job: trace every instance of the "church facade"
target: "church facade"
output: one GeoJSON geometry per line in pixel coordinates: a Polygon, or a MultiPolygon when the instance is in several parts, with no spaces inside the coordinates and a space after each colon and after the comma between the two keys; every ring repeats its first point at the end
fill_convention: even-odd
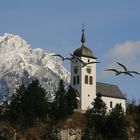
{"type": "Polygon", "coordinates": [[[97,58],[96,58],[91,50],[85,46],[85,37],[84,30],[82,30],[82,35],[81,40],[82,44],[80,48],[76,49],[73,53],[73,57],[72,58],[74,62],[71,62],[71,85],[77,92],[79,96],[78,101],[79,99],[78,106],[78,110],[82,111],[80,112],[84,112],[89,108],[91,108],[91,104],[96,97],[96,94],[99,93],[101,94],[102,99],[106,104],[108,110],[109,110],[115,107],[116,104],[121,104],[121,105],[123,108],[125,112],[126,108],[126,99],[119,88],[115,85],[102,83],[96,82],[96,68],[97,58]]]}

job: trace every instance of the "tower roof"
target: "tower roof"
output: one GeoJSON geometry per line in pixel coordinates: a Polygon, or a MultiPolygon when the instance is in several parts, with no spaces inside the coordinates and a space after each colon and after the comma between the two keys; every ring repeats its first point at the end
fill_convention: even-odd
{"type": "Polygon", "coordinates": [[[96,59],[96,57],[94,57],[92,50],[86,47],[84,43],[85,43],[86,39],[85,38],[84,29],[82,29],[82,37],[81,38],[82,46],[74,51],[73,54],[74,55],[80,57],[82,56],[96,59]]]}

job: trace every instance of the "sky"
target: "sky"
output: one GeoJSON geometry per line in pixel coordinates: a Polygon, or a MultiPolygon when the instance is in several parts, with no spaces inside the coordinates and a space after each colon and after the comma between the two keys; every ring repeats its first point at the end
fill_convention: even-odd
{"type": "MultiPolygon", "coordinates": [[[[28,42],[34,48],[40,48],[44,49],[49,53],[59,53],[65,57],[69,56],[69,53],[73,53],[73,51],[81,46],[81,41],[80,43],[81,36],[82,24],[86,25],[85,26],[86,46],[92,50],[94,55],[103,63],[97,64],[97,81],[107,83],[118,85],[122,92],[125,94],[126,98],[140,100],[140,75],[133,75],[136,77],[124,76],[126,75],[115,76],[113,72],[105,72],[104,70],[108,68],[114,68],[121,69],[115,62],[119,62],[125,65],[130,70],[135,70],[140,72],[140,7],[140,0],[115,0],[117,1],[109,0],[55,0],[0,0],[0,37],[5,33],[11,33],[16,34],[20,36],[28,42]]],[[[63,64],[69,71],[70,65],[68,62],[63,64]]]]}

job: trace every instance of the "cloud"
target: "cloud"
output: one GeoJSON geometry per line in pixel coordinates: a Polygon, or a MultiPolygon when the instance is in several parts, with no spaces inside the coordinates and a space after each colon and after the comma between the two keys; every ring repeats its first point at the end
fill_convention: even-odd
{"type": "MultiPolygon", "coordinates": [[[[111,68],[115,68],[119,69],[121,67],[116,64],[117,61],[125,65],[128,69],[132,70],[136,70],[136,71],[140,72],[140,41],[128,41],[114,45],[114,47],[109,50],[104,56],[104,59],[106,63],[104,66],[104,69],[111,68]]],[[[101,77],[104,78],[108,78],[112,76],[113,76],[115,75],[102,71],[101,73],[101,77]]]]}
{"type": "Polygon", "coordinates": [[[126,41],[126,42],[118,44],[116,44],[110,51],[109,49],[109,53],[106,54],[106,57],[111,58],[117,57],[116,58],[118,57],[119,59],[120,57],[122,58],[133,57],[137,57],[135,56],[140,55],[140,41],[126,41]]]}

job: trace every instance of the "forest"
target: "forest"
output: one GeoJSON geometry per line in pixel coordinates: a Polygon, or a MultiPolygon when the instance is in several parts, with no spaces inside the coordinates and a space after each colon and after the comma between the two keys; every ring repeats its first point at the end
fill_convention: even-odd
{"type": "Polygon", "coordinates": [[[70,86],[66,89],[64,85],[63,80],[60,80],[59,86],[55,93],[55,97],[51,102],[48,97],[48,93],[42,88],[38,80],[35,80],[26,87],[23,85],[20,86],[12,96],[10,101],[6,101],[0,104],[0,139],[4,140],[5,139],[12,138],[9,140],[13,140],[11,132],[16,132],[16,139],[31,140],[45,140],[47,136],[47,138],[51,140],[60,140],[57,136],[57,131],[59,130],[72,128],[75,129],[81,129],[81,139],[84,140],[130,140],[128,139],[138,140],[140,137],[140,104],[134,100],[127,101],[127,109],[125,113],[123,109],[119,103],[113,109],[108,112],[106,105],[103,101],[100,93],[99,92],[94,100],[93,98],[92,107],[85,112],[87,113],[82,113],[75,111],[78,105],[77,94],[75,90],[70,86]]]}

